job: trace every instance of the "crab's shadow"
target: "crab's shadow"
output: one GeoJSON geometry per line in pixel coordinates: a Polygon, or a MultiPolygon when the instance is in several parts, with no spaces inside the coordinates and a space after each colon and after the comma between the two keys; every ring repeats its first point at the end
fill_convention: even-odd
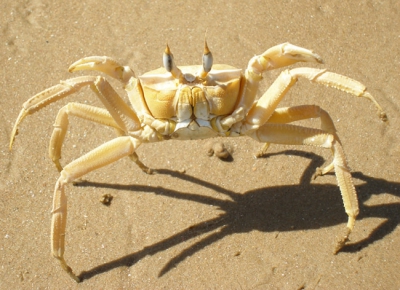
{"type": "MultiPolygon", "coordinates": [[[[119,258],[83,272],[79,276],[82,280],[89,279],[94,276],[122,266],[129,267],[148,255],[152,255],[206,233],[211,233],[194,243],[172,259],[160,270],[159,276],[163,275],[172,269],[181,262],[207,246],[229,235],[253,231],[272,232],[293,231],[322,228],[346,223],[347,217],[344,212],[338,186],[330,184],[314,184],[310,182],[316,167],[322,166],[324,162],[323,158],[315,154],[294,150],[288,150],[283,152],[266,155],[270,157],[277,154],[295,155],[311,160],[298,185],[280,186],[255,189],[244,193],[237,193],[188,175],[165,169],[157,170],[158,174],[162,174],[177,178],[209,188],[229,197],[231,200],[223,200],[191,193],[175,191],[161,187],[130,185],[109,184],[84,181],[78,186],[89,186],[147,192],[209,205],[213,205],[224,212],[215,218],[203,221],[139,251],[119,258]]],[[[400,196],[400,183],[392,182],[367,176],[359,172],[355,172],[352,176],[366,182],[356,187],[360,204],[360,213],[358,220],[370,217],[378,217],[386,219],[380,225],[371,231],[368,237],[363,240],[346,245],[341,252],[356,252],[381,239],[393,231],[400,222],[400,203],[367,206],[363,203],[373,195],[387,193],[400,196]]]]}

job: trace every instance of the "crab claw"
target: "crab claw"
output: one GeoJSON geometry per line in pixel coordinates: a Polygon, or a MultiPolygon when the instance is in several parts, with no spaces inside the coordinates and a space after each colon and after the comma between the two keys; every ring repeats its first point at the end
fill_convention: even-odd
{"type": "Polygon", "coordinates": [[[134,72],[127,66],[122,66],[117,62],[113,59],[105,56],[89,56],[91,57],[86,57],[79,60],[73,63],[69,68],[69,72],[72,72],[82,70],[93,70],[102,72],[116,79],[117,79],[126,84],[131,77],[135,77],[134,72]]]}
{"type": "Polygon", "coordinates": [[[263,53],[252,58],[249,63],[249,68],[254,72],[261,75],[264,71],[280,68],[291,65],[297,62],[312,62],[323,63],[322,58],[317,54],[310,50],[287,43],[282,43],[284,44],[277,45],[267,50],[263,53]]]}
{"type": "MultiPolygon", "coordinates": [[[[276,48],[281,51],[277,51],[278,57],[285,59],[288,61],[292,60],[294,62],[312,62],[323,63],[323,61],[321,57],[317,54],[310,50],[297,46],[293,45],[289,43],[285,43],[281,45],[278,45],[276,48]]],[[[269,51],[275,48],[274,47],[269,50],[266,51],[269,51]]]]}

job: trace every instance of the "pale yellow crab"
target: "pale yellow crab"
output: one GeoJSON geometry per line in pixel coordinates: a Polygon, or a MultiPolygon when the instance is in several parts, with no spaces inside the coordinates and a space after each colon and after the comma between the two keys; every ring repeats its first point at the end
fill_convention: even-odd
{"type": "Polygon", "coordinates": [[[315,105],[307,105],[283,108],[277,108],[278,104],[300,76],[313,82],[336,88],[359,97],[364,97],[372,101],[376,106],[382,119],[386,121],[386,116],[381,107],[367,91],[364,85],[350,78],[321,69],[311,68],[297,68],[283,71],[267,91],[256,101],[256,93],[264,72],[283,67],[299,62],[313,62],[322,63],[321,57],[311,51],[288,43],[284,43],[273,47],[251,59],[245,72],[228,65],[213,65],[213,57],[205,43],[202,65],[177,67],[168,46],[163,54],[164,67],[144,74],[136,78],[133,71],[127,66],[122,66],[109,57],[94,56],[81,59],[70,66],[69,71],[86,70],[100,71],[120,81],[128,95],[131,105],[126,104],[103,76],[84,76],[68,79],[34,96],[24,103],[11,135],[10,145],[11,149],[20,122],[27,116],[54,102],[71,94],[89,85],[104,105],[105,109],[77,103],[69,103],[59,111],[54,126],[49,149],[50,156],[60,172],[60,176],[55,187],[52,215],[51,241],[52,253],[72,278],[79,282],[80,278],[75,275],[64,259],[64,245],[67,211],[67,202],[65,192],[65,186],[89,172],[104,166],[124,157],[130,157],[144,172],[151,173],[151,170],[140,161],[135,151],[142,143],[155,142],[171,139],[183,140],[192,139],[201,139],[219,136],[233,137],[246,135],[266,144],[270,143],[317,146],[330,149],[333,154],[333,162],[321,170],[319,174],[335,171],[348,218],[346,234],[339,240],[335,252],[339,251],[348,239],[359,211],[357,196],[341,145],[332,120],[326,111],[315,105]],[[68,126],[68,120],[71,115],[115,128],[118,136],[63,167],[60,165],[61,149],[68,126]],[[287,123],[310,118],[321,118],[321,129],[306,128],[287,123]]]}

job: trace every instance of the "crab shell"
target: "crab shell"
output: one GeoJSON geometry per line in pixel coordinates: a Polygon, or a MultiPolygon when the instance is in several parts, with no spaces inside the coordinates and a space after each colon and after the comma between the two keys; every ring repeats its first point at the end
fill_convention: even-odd
{"type": "Polygon", "coordinates": [[[210,72],[203,78],[201,74],[203,67],[199,65],[179,67],[182,72],[180,77],[176,78],[163,67],[146,73],[139,78],[143,93],[144,100],[151,115],[156,119],[166,119],[176,122],[176,126],[171,137],[175,139],[202,139],[210,137],[217,136],[218,132],[212,128],[210,121],[219,116],[223,116],[231,114],[236,107],[241,95],[242,74],[242,70],[228,65],[223,65],[215,64],[210,72]]]}

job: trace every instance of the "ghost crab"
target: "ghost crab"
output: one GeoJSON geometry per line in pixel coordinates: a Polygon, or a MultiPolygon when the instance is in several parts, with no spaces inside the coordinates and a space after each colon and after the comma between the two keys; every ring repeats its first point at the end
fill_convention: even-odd
{"type": "Polygon", "coordinates": [[[177,67],[168,45],[163,56],[164,67],[144,74],[136,78],[133,71],[127,66],[122,66],[109,57],[92,56],[81,59],[70,66],[69,71],[88,70],[100,71],[120,81],[128,95],[131,105],[126,104],[103,76],[82,76],[69,79],[39,93],[25,102],[13,129],[10,142],[11,149],[19,125],[24,118],[46,106],[77,91],[83,87],[89,86],[104,105],[106,109],[94,107],[78,103],[69,103],[60,110],[57,116],[50,142],[49,154],[61,175],[56,183],[53,203],[51,233],[51,246],[53,256],[59,260],[63,269],[79,283],[80,278],[75,275],[64,259],[64,245],[67,211],[67,203],[64,186],[89,172],[109,164],[123,157],[129,157],[146,173],[153,172],[140,161],[135,151],[141,143],[162,141],[169,139],[185,140],[190,139],[202,139],[217,136],[241,136],[246,135],[266,144],[264,150],[272,143],[300,145],[312,145],[330,149],[333,154],[333,161],[317,173],[322,175],[332,170],[335,171],[348,219],[346,232],[338,242],[335,253],[345,244],[352,230],[359,211],[357,196],[341,145],[332,120],[326,111],[315,105],[307,105],[277,109],[278,104],[298,78],[305,78],[313,82],[339,89],[359,97],[364,97],[373,102],[378,109],[381,119],[386,120],[386,115],[371,94],[367,92],[364,85],[350,78],[321,69],[301,67],[283,71],[267,91],[256,101],[256,93],[264,72],[283,67],[299,62],[313,62],[322,63],[321,57],[309,50],[287,43],[275,46],[252,58],[243,75],[242,70],[226,65],[213,65],[213,57],[205,42],[202,65],[177,67]],[[118,136],[63,167],[60,163],[62,145],[68,126],[68,120],[71,115],[115,128],[118,136]],[[306,128],[287,123],[310,118],[320,118],[321,129],[306,128]]]}

